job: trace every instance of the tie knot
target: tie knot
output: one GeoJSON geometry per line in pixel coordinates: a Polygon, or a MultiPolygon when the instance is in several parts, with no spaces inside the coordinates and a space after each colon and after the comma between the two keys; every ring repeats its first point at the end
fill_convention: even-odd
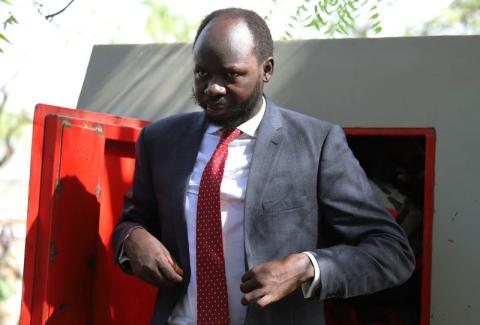
{"type": "Polygon", "coordinates": [[[227,145],[235,139],[241,134],[241,131],[237,129],[230,130],[222,129],[221,134],[220,145],[227,145]]]}

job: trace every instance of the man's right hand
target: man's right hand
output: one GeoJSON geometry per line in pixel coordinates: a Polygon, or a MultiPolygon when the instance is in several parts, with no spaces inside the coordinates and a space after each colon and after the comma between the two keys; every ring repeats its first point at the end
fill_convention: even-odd
{"type": "Polygon", "coordinates": [[[123,248],[126,255],[129,259],[132,273],[144,281],[155,286],[169,286],[183,282],[183,271],[172,258],[169,252],[161,242],[143,228],[137,228],[132,231],[129,237],[125,240],[123,248]]]}

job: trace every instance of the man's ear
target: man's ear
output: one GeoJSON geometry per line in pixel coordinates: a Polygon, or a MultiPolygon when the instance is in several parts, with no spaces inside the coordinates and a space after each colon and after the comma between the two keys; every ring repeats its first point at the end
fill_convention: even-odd
{"type": "Polygon", "coordinates": [[[263,62],[262,67],[262,71],[263,75],[262,78],[264,82],[269,82],[274,70],[274,61],[273,57],[269,57],[263,62]]]}

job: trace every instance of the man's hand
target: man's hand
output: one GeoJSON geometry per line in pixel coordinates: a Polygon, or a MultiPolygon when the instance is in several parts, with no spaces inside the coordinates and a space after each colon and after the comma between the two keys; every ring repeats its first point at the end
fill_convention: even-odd
{"type": "Polygon", "coordinates": [[[170,286],[183,281],[183,271],[172,258],[169,252],[162,243],[143,228],[138,228],[133,230],[128,238],[124,241],[124,252],[130,260],[130,263],[133,274],[148,283],[158,287],[165,286],[170,286]]]}
{"type": "Polygon", "coordinates": [[[314,278],[314,269],[307,255],[303,253],[289,255],[285,258],[271,261],[267,263],[261,264],[254,267],[243,275],[240,289],[245,294],[242,300],[242,304],[246,305],[250,303],[260,307],[264,307],[271,303],[279,300],[292,292],[304,282],[314,278]]]}

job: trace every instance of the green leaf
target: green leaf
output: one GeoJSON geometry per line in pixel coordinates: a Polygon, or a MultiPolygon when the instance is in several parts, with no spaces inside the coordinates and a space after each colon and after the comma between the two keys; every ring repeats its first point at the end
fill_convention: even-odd
{"type": "Polygon", "coordinates": [[[358,7],[355,7],[354,2],[357,2],[355,1],[349,1],[347,2],[349,7],[354,11],[357,11],[358,9],[358,7]]]}
{"type": "Polygon", "coordinates": [[[328,10],[328,3],[326,6],[324,3],[320,2],[316,5],[316,9],[318,6],[319,11],[321,11],[327,14],[327,15],[331,15],[332,12],[328,10]]]}
{"type": "Polygon", "coordinates": [[[317,20],[321,25],[325,25],[325,21],[323,19],[321,15],[320,8],[317,6],[315,6],[315,15],[317,19],[317,20]]]}
{"type": "Polygon", "coordinates": [[[372,15],[369,19],[371,20],[375,20],[379,17],[379,13],[376,13],[372,15]]]}
{"type": "Polygon", "coordinates": [[[375,34],[379,34],[382,30],[382,28],[380,25],[378,28],[377,26],[374,30],[375,34]]]}
{"type": "Polygon", "coordinates": [[[0,40],[2,40],[6,42],[10,43],[10,41],[8,39],[5,35],[0,33],[0,40]]]}
{"type": "Polygon", "coordinates": [[[307,11],[307,7],[306,9],[305,5],[300,5],[302,6],[297,7],[297,15],[298,15],[303,12],[306,12],[307,11]]]}
{"type": "Polygon", "coordinates": [[[379,26],[381,22],[379,21],[377,21],[377,22],[373,24],[373,25],[368,28],[373,29],[374,29],[378,27],[379,26]]]}
{"type": "Polygon", "coordinates": [[[311,19],[313,20],[309,20],[311,21],[305,24],[304,23],[304,27],[315,27],[315,24],[317,24],[317,21],[315,19],[311,19]]]}
{"type": "Polygon", "coordinates": [[[332,34],[334,33],[336,29],[336,25],[335,24],[331,24],[326,31],[326,34],[330,35],[334,35],[332,34]]]}
{"type": "Polygon", "coordinates": [[[336,30],[345,35],[347,34],[347,33],[346,29],[340,24],[338,24],[336,29],[338,29],[336,30]]]}
{"type": "Polygon", "coordinates": [[[345,10],[345,13],[352,23],[354,20],[355,20],[351,13],[347,10],[345,10]]]}
{"type": "Polygon", "coordinates": [[[18,22],[14,16],[12,15],[11,15],[4,21],[3,25],[5,30],[7,28],[7,24],[8,25],[18,24],[18,22]]]}
{"type": "Polygon", "coordinates": [[[310,14],[303,19],[305,21],[311,21],[315,19],[312,14],[310,14]]]}

